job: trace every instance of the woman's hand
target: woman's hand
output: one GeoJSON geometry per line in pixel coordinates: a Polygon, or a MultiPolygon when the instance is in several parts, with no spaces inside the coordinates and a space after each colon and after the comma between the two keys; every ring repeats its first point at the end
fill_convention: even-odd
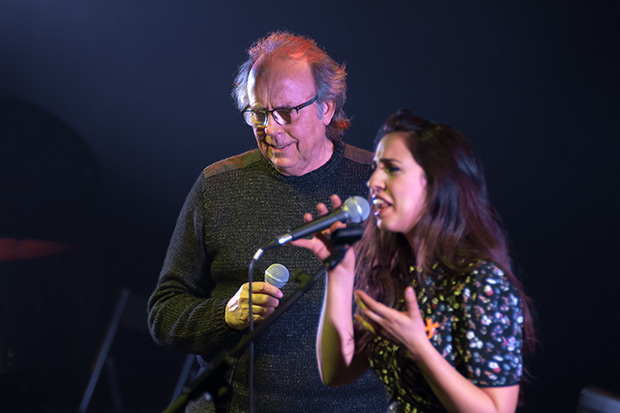
{"type": "MultiPolygon", "coordinates": [[[[331,234],[338,229],[347,227],[345,223],[340,222],[336,222],[328,229],[315,233],[312,239],[301,239],[290,242],[296,246],[306,248],[312,251],[319,260],[324,261],[333,254],[333,246],[330,240],[331,234]]],[[[355,263],[355,257],[350,247],[339,266],[342,268],[353,271],[355,263]]],[[[319,203],[316,208],[319,217],[326,215],[330,212],[325,204],[319,203]]],[[[330,197],[333,205],[333,209],[339,208],[342,204],[340,197],[334,194],[330,197]]],[[[311,213],[306,213],[304,216],[305,223],[313,221],[311,213]]]]}
{"type": "Polygon", "coordinates": [[[367,330],[375,334],[380,335],[394,343],[400,346],[408,349],[411,354],[412,358],[416,359],[417,355],[417,350],[422,346],[430,344],[427,334],[422,314],[420,312],[413,288],[410,286],[406,288],[404,296],[407,311],[401,312],[376,301],[362,291],[357,290],[354,294],[357,303],[361,310],[362,317],[357,316],[357,318],[367,330]]]}

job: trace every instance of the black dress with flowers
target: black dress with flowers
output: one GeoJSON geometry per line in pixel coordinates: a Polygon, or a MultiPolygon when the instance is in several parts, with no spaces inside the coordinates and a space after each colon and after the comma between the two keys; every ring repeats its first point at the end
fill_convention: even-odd
{"type": "MultiPolygon", "coordinates": [[[[517,290],[504,275],[503,271],[494,263],[481,262],[459,276],[447,276],[445,270],[436,265],[433,275],[427,277],[423,287],[413,283],[420,309],[423,315],[431,342],[444,358],[464,376],[479,387],[509,386],[519,384],[522,373],[522,361],[523,317],[522,304],[517,290]]],[[[378,336],[369,346],[369,357],[371,366],[383,382],[391,399],[389,412],[428,412],[445,411],[415,364],[407,355],[406,350],[378,336]]],[[[400,310],[405,310],[402,299],[398,306],[400,310]]]]}

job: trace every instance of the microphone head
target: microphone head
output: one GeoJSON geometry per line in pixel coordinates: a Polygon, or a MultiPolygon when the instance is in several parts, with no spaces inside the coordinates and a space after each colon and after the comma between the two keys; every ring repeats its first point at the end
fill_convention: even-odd
{"type": "Polygon", "coordinates": [[[269,266],[265,271],[265,282],[278,288],[282,288],[288,281],[289,277],[289,271],[283,264],[276,263],[269,266]]]}
{"type": "Polygon", "coordinates": [[[364,198],[360,196],[354,196],[347,199],[344,203],[342,207],[344,211],[348,214],[350,221],[354,223],[360,223],[367,219],[370,213],[370,205],[368,201],[364,198]]]}

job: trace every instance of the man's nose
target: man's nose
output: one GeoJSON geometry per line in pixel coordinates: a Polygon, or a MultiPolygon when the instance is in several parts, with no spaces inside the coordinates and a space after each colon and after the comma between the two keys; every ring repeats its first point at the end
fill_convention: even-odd
{"type": "Polygon", "coordinates": [[[273,113],[267,113],[265,121],[266,123],[264,127],[265,127],[265,133],[270,136],[272,136],[278,132],[282,129],[282,126],[277,122],[276,121],[273,113]]]}

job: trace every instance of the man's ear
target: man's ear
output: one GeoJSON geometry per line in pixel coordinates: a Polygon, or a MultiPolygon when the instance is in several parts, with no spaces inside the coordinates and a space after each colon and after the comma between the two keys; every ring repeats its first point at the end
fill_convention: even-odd
{"type": "Polygon", "coordinates": [[[322,119],[325,126],[329,125],[335,113],[335,102],[332,100],[324,102],[321,103],[323,112],[321,113],[323,114],[322,119]]]}

